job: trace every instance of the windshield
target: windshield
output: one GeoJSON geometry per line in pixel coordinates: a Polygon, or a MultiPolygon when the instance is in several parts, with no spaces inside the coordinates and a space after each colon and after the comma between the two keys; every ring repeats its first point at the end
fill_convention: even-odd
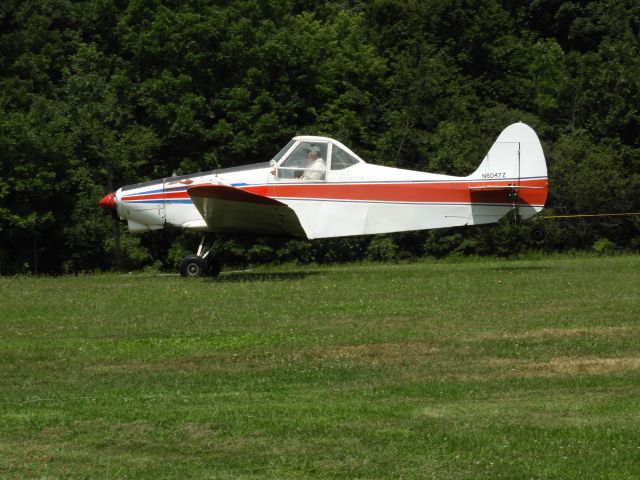
{"type": "Polygon", "coordinates": [[[295,142],[297,140],[293,139],[288,142],[288,143],[284,148],[280,150],[276,156],[270,161],[274,163],[275,163],[279,162],[282,157],[291,147],[295,142]]]}
{"type": "Polygon", "coordinates": [[[301,141],[298,145],[284,161],[279,165],[277,174],[279,179],[295,179],[316,181],[321,180],[325,180],[327,151],[328,144],[325,142],[315,142],[301,141]]]}

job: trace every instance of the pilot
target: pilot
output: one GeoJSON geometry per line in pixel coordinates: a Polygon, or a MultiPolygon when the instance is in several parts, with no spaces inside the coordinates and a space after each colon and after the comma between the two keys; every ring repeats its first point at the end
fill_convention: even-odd
{"type": "Polygon", "coordinates": [[[311,145],[307,152],[307,163],[304,172],[300,178],[308,180],[324,180],[326,165],[320,154],[322,149],[317,145],[311,145]]]}

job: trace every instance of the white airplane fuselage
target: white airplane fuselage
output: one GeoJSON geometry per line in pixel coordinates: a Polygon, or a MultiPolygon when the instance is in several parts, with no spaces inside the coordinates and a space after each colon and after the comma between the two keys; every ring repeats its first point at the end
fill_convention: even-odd
{"type": "Polygon", "coordinates": [[[269,162],[156,180],[123,187],[103,198],[99,203],[108,208],[116,208],[121,219],[127,220],[130,232],[139,233],[171,226],[182,229],[220,234],[284,235],[309,239],[374,234],[493,223],[515,210],[520,219],[530,218],[544,207],[548,185],[546,164],[540,142],[534,131],[525,124],[516,123],[503,130],[475,172],[465,178],[368,164],[338,141],[325,137],[297,136],[269,162]]]}
{"type": "MultiPolygon", "coordinates": [[[[361,163],[344,171],[328,172],[326,181],[305,183],[277,180],[271,166],[226,173],[212,173],[175,179],[170,177],[156,182],[120,188],[116,193],[116,203],[120,217],[128,221],[130,230],[135,233],[163,228],[167,225],[197,231],[211,231],[187,193],[188,188],[198,185],[226,185],[275,199],[285,204],[295,211],[308,239],[427,229],[496,222],[514,208],[513,202],[472,202],[469,187],[487,185],[507,185],[519,180],[522,186],[546,186],[546,177],[520,178],[502,178],[491,181],[419,172],[361,163]]],[[[544,206],[544,198],[519,207],[521,217],[526,218],[538,212],[544,206]]],[[[247,225],[246,233],[251,233],[251,226],[247,225]]]]}

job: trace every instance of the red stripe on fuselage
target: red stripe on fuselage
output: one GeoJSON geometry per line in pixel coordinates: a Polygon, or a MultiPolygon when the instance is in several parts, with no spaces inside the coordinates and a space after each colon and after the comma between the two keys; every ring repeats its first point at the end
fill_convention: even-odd
{"type": "Polygon", "coordinates": [[[539,188],[531,188],[521,189],[517,191],[521,203],[536,205],[544,205],[547,194],[547,179],[534,179],[536,180],[477,182],[455,182],[393,183],[309,184],[266,185],[242,187],[243,190],[260,195],[275,198],[362,201],[421,203],[471,203],[481,198],[481,203],[511,203],[508,190],[484,191],[480,194],[471,191],[469,187],[489,185],[493,187],[516,185],[539,188]]]}
{"type": "MultiPolygon", "coordinates": [[[[544,205],[547,195],[548,179],[531,179],[533,180],[477,181],[383,183],[339,183],[311,184],[307,183],[291,184],[276,184],[235,187],[231,187],[268,198],[291,199],[358,201],[411,203],[494,203],[499,204],[512,203],[508,190],[470,190],[470,187],[490,186],[495,187],[514,185],[536,188],[525,188],[517,190],[520,203],[532,205],[544,205]]],[[[186,191],[132,195],[123,197],[122,201],[147,200],[189,199],[186,191]]]]}

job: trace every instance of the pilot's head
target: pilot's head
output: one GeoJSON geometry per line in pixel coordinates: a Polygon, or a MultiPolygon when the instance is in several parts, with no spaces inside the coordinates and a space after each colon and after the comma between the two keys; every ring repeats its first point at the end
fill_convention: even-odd
{"type": "Polygon", "coordinates": [[[312,160],[314,160],[320,157],[320,147],[317,145],[311,145],[307,151],[307,159],[312,160]]]}

